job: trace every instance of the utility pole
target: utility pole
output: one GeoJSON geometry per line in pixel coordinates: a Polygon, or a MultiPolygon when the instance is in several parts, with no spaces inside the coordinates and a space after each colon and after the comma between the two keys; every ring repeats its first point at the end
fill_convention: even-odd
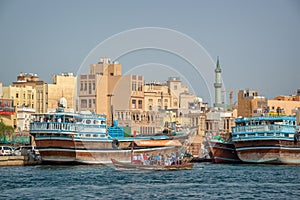
{"type": "Polygon", "coordinates": [[[110,99],[110,110],[112,123],[111,124],[112,128],[114,125],[113,112],[112,98],[112,96],[115,96],[112,94],[107,94],[107,97],[111,98],[110,99]]]}

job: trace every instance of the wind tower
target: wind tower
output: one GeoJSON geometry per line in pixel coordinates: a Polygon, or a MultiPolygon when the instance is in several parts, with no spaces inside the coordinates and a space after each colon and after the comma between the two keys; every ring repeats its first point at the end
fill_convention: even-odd
{"type": "Polygon", "coordinates": [[[215,81],[214,85],[215,89],[215,100],[214,107],[222,107],[221,96],[222,81],[221,78],[221,70],[219,62],[219,58],[217,58],[217,62],[215,72],[215,81]]]}

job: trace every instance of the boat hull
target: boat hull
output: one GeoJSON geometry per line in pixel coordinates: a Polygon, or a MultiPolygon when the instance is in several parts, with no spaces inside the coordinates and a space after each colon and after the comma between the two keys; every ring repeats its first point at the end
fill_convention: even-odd
{"type": "Polygon", "coordinates": [[[225,142],[217,140],[210,140],[209,143],[210,151],[211,149],[212,161],[215,163],[240,163],[241,161],[238,156],[234,145],[232,142],[225,142]]]}
{"type": "Polygon", "coordinates": [[[255,163],[278,164],[295,164],[300,165],[300,142],[296,143],[292,140],[282,139],[270,139],[264,140],[254,139],[256,140],[236,141],[234,142],[239,158],[244,162],[251,163],[255,163]]]}
{"type": "MultiPolygon", "coordinates": [[[[72,138],[72,136],[65,136],[61,137],[35,137],[35,141],[43,162],[47,163],[60,164],[95,164],[108,165],[112,164],[111,158],[117,159],[123,162],[130,162],[132,154],[131,145],[132,141],[124,141],[118,140],[118,146],[114,145],[114,140],[105,139],[101,140],[88,140],[72,138]]],[[[167,154],[178,152],[180,146],[154,146],[150,147],[135,147],[135,154],[148,154],[150,155],[167,154]]]]}

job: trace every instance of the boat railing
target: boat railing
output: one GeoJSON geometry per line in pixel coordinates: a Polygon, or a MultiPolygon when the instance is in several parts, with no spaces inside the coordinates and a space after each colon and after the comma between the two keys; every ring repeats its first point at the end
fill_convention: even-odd
{"type": "Polygon", "coordinates": [[[282,120],[295,121],[295,116],[281,115],[265,115],[263,116],[250,117],[246,117],[236,118],[235,121],[236,123],[249,122],[254,121],[252,122],[259,121],[271,121],[282,120]]]}
{"type": "Polygon", "coordinates": [[[31,132],[38,131],[56,131],[63,132],[61,131],[68,132],[80,132],[88,130],[88,131],[95,132],[100,129],[102,128],[106,129],[100,125],[89,125],[72,123],[54,122],[33,122],[30,124],[30,128],[31,132]]]}
{"type": "Polygon", "coordinates": [[[292,126],[275,124],[276,125],[261,125],[245,126],[241,126],[233,127],[232,130],[233,135],[245,134],[252,133],[294,133],[296,129],[296,126],[292,126]]]}

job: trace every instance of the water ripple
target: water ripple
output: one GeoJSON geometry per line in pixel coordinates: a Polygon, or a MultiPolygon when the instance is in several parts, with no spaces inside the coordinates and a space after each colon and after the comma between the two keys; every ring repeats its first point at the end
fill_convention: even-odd
{"type": "Polygon", "coordinates": [[[23,167],[4,167],[0,168],[1,180],[1,192],[0,199],[99,199],[141,199],[145,200],[150,199],[298,199],[300,195],[300,171],[298,166],[249,165],[237,165],[203,164],[196,164],[193,170],[181,171],[157,171],[145,172],[119,171],[109,167],[93,166],[53,166],[47,165],[23,167]]]}

